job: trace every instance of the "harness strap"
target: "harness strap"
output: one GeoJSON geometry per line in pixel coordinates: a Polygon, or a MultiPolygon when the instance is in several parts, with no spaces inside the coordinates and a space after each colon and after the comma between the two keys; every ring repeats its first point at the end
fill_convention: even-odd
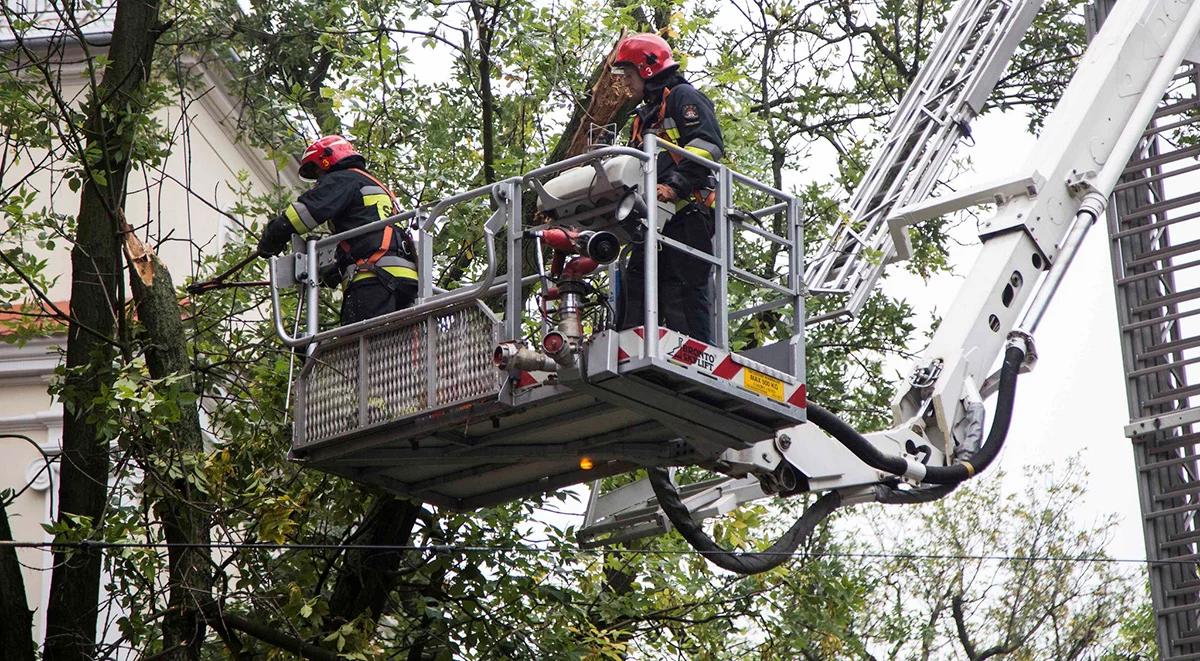
{"type": "MultiPolygon", "coordinates": [[[[662,100],[659,107],[657,118],[651,127],[657,129],[663,121],[665,115],[667,100],[671,90],[668,86],[663,91],[662,100]]],[[[633,142],[640,145],[643,139],[643,128],[641,125],[641,119],[640,115],[635,114],[634,121],[631,131],[631,137],[633,142]]]]}
{"type": "Polygon", "coordinates": [[[399,213],[400,209],[396,196],[392,192],[384,183],[367,171],[357,168],[349,168],[349,170],[357,173],[368,178],[384,191],[388,196],[392,203],[393,209],[394,212],[399,213]]]}
{"type": "MultiPolygon", "coordinates": [[[[714,206],[716,197],[714,189],[700,189],[693,192],[693,198],[697,203],[710,208],[714,206]]],[[[663,91],[662,100],[659,107],[657,118],[651,128],[657,128],[662,124],[665,118],[667,101],[672,88],[667,87],[663,91]]],[[[631,131],[632,142],[639,145],[643,142],[643,127],[641,123],[641,115],[635,115],[631,131]]],[[[683,159],[677,154],[668,150],[668,154],[677,166],[683,159]]],[[[685,199],[682,203],[686,205],[687,201],[685,199]]]]}
{"type": "MultiPolygon", "coordinates": [[[[381,272],[393,275],[377,265],[390,251],[394,235],[394,225],[388,224],[382,231],[380,246],[368,257],[355,260],[346,277],[352,277],[364,271],[372,273],[379,277],[381,272]]],[[[367,171],[357,168],[348,169],[369,179],[387,194],[392,204],[393,211],[399,214],[400,208],[396,197],[386,185],[367,171]]],[[[397,257],[400,263],[393,265],[404,273],[402,277],[407,275],[415,265],[411,261],[397,257]]],[[[349,255],[351,249],[348,241],[341,241],[338,246],[349,255]]]]}

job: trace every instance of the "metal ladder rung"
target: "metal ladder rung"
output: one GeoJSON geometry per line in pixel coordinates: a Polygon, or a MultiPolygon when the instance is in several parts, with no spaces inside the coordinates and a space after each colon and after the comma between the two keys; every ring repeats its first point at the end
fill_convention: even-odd
{"type": "Polygon", "coordinates": [[[1192,530],[1182,534],[1170,537],[1165,541],[1159,544],[1159,549],[1172,548],[1184,545],[1193,544],[1200,540],[1200,530],[1192,530]]]}
{"type": "Polygon", "coordinates": [[[1156,168],[1176,161],[1185,159],[1193,156],[1200,155],[1200,146],[1196,146],[1187,149],[1170,152],[1166,154],[1157,156],[1142,160],[1131,160],[1124,172],[1126,175],[1135,173],[1141,170],[1156,168]]]}
{"type": "MultiPolygon", "coordinates": [[[[1200,634],[1194,634],[1196,635],[1187,636],[1175,639],[1174,642],[1176,646],[1181,646],[1194,643],[1200,643],[1200,634]]],[[[1189,656],[1174,656],[1164,657],[1167,659],[1177,660],[1182,659],[1191,659],[1200,658],[1198,654],[1189,653],[1189,656]]]]}
{"type": "MultiPolygon", "coordinates": [[[[1143,328],[1150,327],[1160,324],[1168,323],[1189,317],[1200,313],[1200,307],[1192,309],[1128,323],[1120,327],[1120,331],[1125,332],[1139,330],[1143,328]]],[[[1200,260],[1193,264],[1200,265],[1200,260]]]]}
{"type": "Polygon", "coordinates": [[[1175,631],[1175,635],[1171,637],[1173,649],[1180,649],[1186,654],[1200,654],[1200,648],[1191,645],[1188,641],[1194,641],[1200,638],[1200,632],[1196,625],[1199,619],[1193,613],[1185,612],[1165,613],[1161,618],[1169,622],[1168,626],[1175,631]]]}
{"type": "Polygon", "coordinates": [[[1153,119],[1155,120],[1185,112],[1200,105],[1200,99],[1187,99],[1176,103],[1160,107],[1153,115],[1153,119]]]}
{"type": "MultiPolygon", "coordinates": [[[[1195,564],[1200,567],[1200,554],[1186,554],[1175,556],[1160,557],[1155,560],[1162,567],[1170,566],[1179,567],[1185,567],[1190,564],[1195,564]]],[[[1199,599],[1200,595],[1196,595],[1192,593],[1186,593],[1199,599]]],[[[1200,603],[1196,603],[1195,606],[1200,607],[1200,603]]]]}
{"type": "Polygon", "coordinates": [[[1134,379],[1183,367],[1200,362],[1200,357],[1193,357],[1184,359],[1171,361],[1129,371],[1125,375],[1130,379],[1134,379]]]}
{"type": "Polygon", "coordinates": [[[1160,502],[1177,498],[1189,494],[1200,493],[1200,481],[1195,481],[1171,488],[1153,497],[1160,502]]]}
{"type": "Polygon", "coordinates": [[[1194,514],[1200,512],[1200,502],[1187,505],[1167,508],[1146,514],[1142,517],[1147,520],[1180,514],[1185,514],[1190,513],[1194,514]]]}
{"type": "Polygon", "coordinates": [[[1195,252],[1200,252],[1200,241],[1191,241],[1185,243],[1158,249],[1135,256],[1132,261],[1125,263],[1124,267],[1128,271],[1172,257],[1195,252]]]}
{"type": "Polygon", "coordinates": [[[1193,603],[1167,607],[1157,609],[1157,613],[1161,615],[1168,615],[1192,611],[1196,611],[1200,614],[1200,603],[1193,603]]]}
{"type": "MultiPolygon", "coordinates": [[[[1183,595],[1194,595],[1200,586],[1200,580],[1187,581],[1171,586],[1167,593],[1168,597],[1172,598],[1183,595]]],[[[1200,635],[1197,639],[1200,640],[1200,635]]]]}
{"type": "Polygon", "coordinates": [[[1144,218],[1165,211],[1200,203],[1200,193],[1195,193],[1181,197],[1172,198],[1130,210],[1124,217],[1128,221],[1132,221],[1144,218]]]}
{"type": "MultiPolygon", "coordinates": [[[[1154,136],[1168,131],[1189,126],[1197,122],[1196,118],[1192,117],[1165,123],[1161,125],[1153,124],[1142,134],[1146,137],[1154,136]]],[[[1170,115],[1162,116],[1155,118],[1162,118],[1170,115]]]]}
{"type": "MultiPolygon", "coordinates": [[[[963,133],[958,120],[973,120],[973,111],[967,104],[993,88],[1018,41],[1013,36],[1026,31],[1041,2],[1034,0],[974,0],[958,3],[888,124],[883,138],[849,203],[850,218],[867,224],[864,234],[869,245],[880,250],[885,261],[894,254],[885,220],[898,206],[926,199],[963,133]]],[[[827,319],[854,319],[883,271],[870,265],[860,252],[830,270],[831,264],[823,262],[825,253],[838,244],[836,239],[822,244],[816,260],[821,266],[805,273],[810,291],[823,289],[848,296],[832,311],[809,319],[810,324],[827,319]]]]}
{"type": "MultiPolygon", "coordinates": [[[[1200,212],[1193,212],[1164,220],[1160,220],[1149,222],[1127,229],[1109,235],[1114,239],[1121,239],[1139,235],[1148,232],[1160,229],[1200,217],[1200,212]]],[[[1200,170],[1200,164],[1187,168],[1188,173],[1195,170],[1200,170]]],[[[1144,181],[1150,182],[1149,178],[1144,181]]]]}
{"type": "Polygon", "coordinates": [[[1190,462],[1196,462],[1200,461],[1200,455],[1186,455],[1184,456],[1145,464],[1138,470],[1149,471],[1165,468],[1170,468],[1183,465],[1190,462]]]}
{"type": "Polygon", "coordinates": [[[1200,394],[1200,384],[1171,389],[1173,390],[1163,392],[1160,396],[1142,402],[1144,406],[1153,406],[1159,404],[1187,399],[1197,394],[1200,394]]]}
{"type": "MultiPolygon", "coordinates": [[[[1196,337],[1185,338],[1161,344],[1153,345],[1142,352],[1137,356],[1137,360],[1141,361],[1153,358],[1158,358],[1169,354],[1173,354],[1193,348],[1200,345],[1200,336],[1196,337]]],[[[1196,297],[1200,297],[1199,291],[1196,297]]]]}
{"type": "Polygon", "coordinates": [[[1154,298],[1141,305],[1131,308],[1131,311],[1135,314],[1152,311],[1169,305],[1173,305],[1184,302],[1200,298],[1200,287],[1197,287],[1154,298]]]}
{"type": "Polygon", "coordinates": [[[1200,434],[1196,433],[1188,433],[1173,437],[1169,442],[1153,444],[1149,442],[1145,444],[1148,451],[1154,453],[1170,452],[1185,448],[1194,448],[1200,440],[1200,434]]]}

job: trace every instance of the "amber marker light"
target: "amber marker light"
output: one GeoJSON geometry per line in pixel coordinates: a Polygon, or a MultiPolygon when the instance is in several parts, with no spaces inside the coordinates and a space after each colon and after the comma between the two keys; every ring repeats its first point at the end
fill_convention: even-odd
{"type": "Polygon", "coordinates": [[[579,462],[579,466],[581,470],[590,470],[595,466],[591,458],[585,456],[580,458],[579,462]]]}

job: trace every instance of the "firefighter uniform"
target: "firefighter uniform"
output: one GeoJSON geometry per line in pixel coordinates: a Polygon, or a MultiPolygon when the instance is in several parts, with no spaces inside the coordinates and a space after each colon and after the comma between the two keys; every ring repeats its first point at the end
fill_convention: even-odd
{"type": "MultiPolygon", "coordinates": [[[[724,144],[713,103],[677,73],[673,71],[645,82],[645,103],[637,109],[631,133],[630,146],[640,149],[645,135],[652,133],[706,159],[717,161],[722,160],[724,144]]],[[[658,254],[660,321],[667,327],[704,342],[712,342],[712,307],[711,264],[665,246],[658,254]]],[[[676,212],[663,228],[663,235],[711,255],[714,226],[713,209],[715,178],[711,170],[698,163],[678,157],[664,150],[659,153],[657,161],[658,182],[671,187],[676,195],[676,212]]],[[[644,312],[644,254],[640,244],[632,250],[621,277],[621,293],[618,325],[622,329],[643,325],[644,312]]]]}
{"type": "MultiPolygon", "coordinates": [[[[314,187],[302,194],[277,217],[268,224],[259,245],[260,255],[276,254],[285,248],[292,234],[304,235],[328,221],[336,234],[394,215],[396,207],[392,195],[382,184],[365,170],[365,161],[361,156],[353,155],[342,159],[322,173],[314,187]]],[[[417,295],[417,274],[413,246],[401,227],[388,226],[382,230],[355,237],[340,243],[337,252],[338,275],[345,287],[339,321],[344,325],[386,314],[410,306],[417,295]]]]}

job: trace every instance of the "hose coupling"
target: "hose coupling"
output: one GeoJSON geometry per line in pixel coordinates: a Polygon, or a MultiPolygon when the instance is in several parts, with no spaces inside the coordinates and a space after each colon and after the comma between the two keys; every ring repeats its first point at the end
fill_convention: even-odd
{"type": "Polygon", "coordinates": [[[553,359],[546,355],[523,346],[516,342],[511,341],[502,343],[496,346],[493,353],[493,362],[498,369],[509,371],[535,371],[556,372],[559,366],[553,359]]]}
{"type": "Polygon", "coordinates": [[[1026,373],[1032,371],[1036,365],[1038,358],[1036,346],[1033,336],[1026,331],[1019,328],[1010,331],[1007,337],[1007,346],[1021,349],[1024,353],[1024,359],[1022,363],[1020,373],[1026,373]]]}
{"type": "Polygon", "coordinates": [[[543,351],[558,365],[564,367],[572,367],[575,363],[575,358],[571,343],[566,335],[559,331],[555,330],[548,333],[544,336],[542,343],[543,351]]]}

